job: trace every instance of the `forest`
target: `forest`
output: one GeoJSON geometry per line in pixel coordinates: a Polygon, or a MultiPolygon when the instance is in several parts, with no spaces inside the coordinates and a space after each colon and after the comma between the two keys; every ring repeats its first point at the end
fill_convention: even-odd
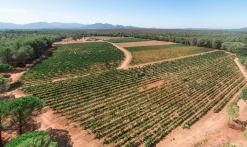
{"type": "Polygon", "coordinates": [[[168,41],[187,45],[203,47],[216,49],[220,49],[235,53],[237,53],[241,63],[247,66],[247,45],[247,31],[216,30],[174,30],[152,29],[110,29],[106,30],[43,30],[23,31],[9,30],[0,32],[0,48],[1,62],[7,64],[14,66],[21,66],[33,59],[37,58],[45,51],[49,48],[52,47],[52,43],[71,36],[74,40],[84,37],[89,36],[103,36],[126,37],[132,37],[136,38],[156,40],[163,41],[168,41]]]}

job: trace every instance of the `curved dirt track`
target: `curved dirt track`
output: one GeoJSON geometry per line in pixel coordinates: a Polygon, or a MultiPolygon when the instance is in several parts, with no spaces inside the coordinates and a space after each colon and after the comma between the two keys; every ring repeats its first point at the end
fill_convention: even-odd
{"type": "Polygon", "coordinates": [[[132,58],[132,56],[130,52],[124,48],[117,45],[113,43],[110,43],[113,45],[124,52],[125,56],[125,58],[122,62],[121,65],[116,69],[127,69],[130,62],[132,58]]]}

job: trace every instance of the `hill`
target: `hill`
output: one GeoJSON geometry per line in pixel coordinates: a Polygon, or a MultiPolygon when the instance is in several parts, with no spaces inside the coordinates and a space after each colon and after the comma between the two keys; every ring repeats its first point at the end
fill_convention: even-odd
{"type": "Polygon", "coordinates": [[[50,23],[44,22],[39,22],[24,24],[18,24],[10,23],[0,22],[0,29],[108,29],[125,28],[137,28],[132,26],[115,25],[104,23],[106,24],[101,23],[89,24],[88,25],[77,23],[68,23],[54,22],[50,23]]]}

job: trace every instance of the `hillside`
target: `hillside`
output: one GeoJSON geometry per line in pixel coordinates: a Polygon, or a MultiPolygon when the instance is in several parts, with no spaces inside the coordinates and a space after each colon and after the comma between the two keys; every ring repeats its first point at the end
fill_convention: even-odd
{"type": "Polygon", "coordinates": [[[37,22],[25,24],[18,24],[10,23],[0,22],[0,29],[113,29],[130,28],[138,28],[136,27],[131,26],[115,25],[110,24],[104,23],[106,24],[101,23],[89,24],[88,25],[77,23],[68,23],[54,22],[50,23],[44,22],[37,22]]]}

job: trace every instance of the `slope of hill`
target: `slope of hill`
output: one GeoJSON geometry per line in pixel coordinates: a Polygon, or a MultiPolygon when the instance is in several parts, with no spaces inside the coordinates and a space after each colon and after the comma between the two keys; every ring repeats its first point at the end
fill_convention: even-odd
{"type": "Polygon", "coordinates": [[[91,24],[83,26],[82,29],[110,29],[125,28],[138,28],[136,27],[130,26],[116,25],[109,24],[105,23],[106,24],[100,23],[94,23],[96,24],[91,24]]]}
{"type": "Polygon", "coordinates": [[[39,22],[24,24],[18,24],[10,23],[0,22],[0,29],[108,29],[125,28],[137,28],[132,26],[128,26],[116,25],[99,23],[91,24],[86,25],[78,23],[68,23],[54,22],[50,23],[44,22],[39,22]]]}

